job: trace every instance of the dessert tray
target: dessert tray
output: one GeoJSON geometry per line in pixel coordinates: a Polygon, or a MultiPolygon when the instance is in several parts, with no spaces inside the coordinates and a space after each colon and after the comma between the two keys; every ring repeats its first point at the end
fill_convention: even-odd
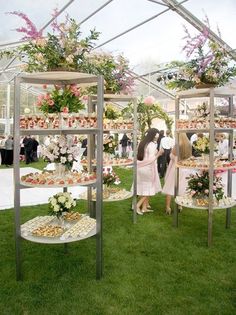
{"type": "Polygon", "coordinates": [[[21,176],[21,180],[20,183],[25,186],[34,187],[59,187],[83,185],[88,185],[92,184],[96,182],[96,175],[94,174],[82,172],[83,173],[74,171],[72,172],[68,172],[63,176],[59,176],[54,172],[45,171],[45,172],[40,173],[38,172],[34,173],[30,173],[23,176],[21,176]]]}
{"type": "MultiPolygon", "coordinates": [[[[121,166],[132,165],[133,163],[133,159],[125,158],[114,158],[110,159],[103,159],[103,166],[121,166]]],[[[82,165],[86,165],[88,164],[88,160],[86,159],[82,159],[81,162],[82,165]]],[[[96,159],[93,159],[92,161],[92,165],[95,166],[97,165],[96,159]]]]}
{"type": "MultiPolygon", "coordinates": [[[[205,118],[195,117],[196,118],[188,119],[179,119],[177,122],[177,129],[181,130],[182,129],[209,129],[210,127],[210,120],[205,118]]],[[[217,128],[236,128],[236,118],[226,117],[218,117],[214,119],[214,127],[217,128]]]]}
{"type": "MultiPolygon", "coordinates": [[[[200,199],[196,198],[193,198],[189,195],[185,195],[183,196],[178,196],[175,198],[175,202],[179,205],[189,208],[200,209],[208,209],[209,203],[209,199],[207,198],[200,199]]],[[[236,205],[236,201],[233,198],[224,196],[218,203],[218,201],[214,199],[213,202],[213,209],[223,209],[232,207],[236,205]]]]}
{"type": "MultiPolygon", "coordinates": [[[[104,202],[119,201],[128,199],[132,197],[133,195],[133,193],[124,189],[121,189],[117,187],[111,187],[113,188],[108,188],[103,190],[103,200],[104,202]]],[[[87,192],[80,194],[80,198],[83,199],[87,200],[87,192]]],[[[96,190],[93,190],[92,193],[92,200],[95,201],[96,199],[96,190]]]]}
{"type": "MultiPolygon", "coordinates": [[[[177,166],[177,167],[181,168],[189,168],[208,169],[209,167],[209,160],[199,157],[190,157],[190,158],[183,160],[178,161],[177,166]]],[[[218,159],[215,159],[214,162],[214,169],[217,170],[230,169],[234,169],[236,166],[236,160],[231,161],[218,159]]]]}
{"type": "MultiPolygon", "coordinates": [[[[20,115],[20,129],[32,130],[33,129],[39,130],[42,129],[69,129],[92,128],[97,128],[97,115],[94,111],[94,113],[50,113],[46,115],[42,114],[26,115],[20,115]]],[[[123,130],[133,129],[133,121],[131,120],[123,119],[122,117],[114,120],[110,119],[104,119],[103,126],[104,130],[117,129],[125,129],[123,130]]]]}
{"type": "Polygon", "coordinates": [[[87,238],[96,234],[96,220],[86,215],[80,214],[78,212],[74,212],[69,214],[69,216],[65,215],[65,220],[61,221],[53,216],[39,216],[32,219],[21,225],[21,236],[26,239],[34,242],[45,243],[63,243],[76,241],[82,239],[87,238]]]}

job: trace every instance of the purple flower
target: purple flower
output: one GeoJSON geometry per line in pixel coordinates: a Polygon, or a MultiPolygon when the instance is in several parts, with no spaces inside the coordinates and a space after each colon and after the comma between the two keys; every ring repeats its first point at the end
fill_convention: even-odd
{"type": "Polygon", "coordinates": [[[26,24],[26,27],[22,27],[15,29],[18,32],[25,33],[25,36],[21,39],[25,40],[26,39],[36,39],[42,37],[42,31],[38,31],[34,23],[29,19],[27,15],[19,11],[14,11],[12,12],[7,12],[6,14],[16,15],[24,20],[26,24]]]}

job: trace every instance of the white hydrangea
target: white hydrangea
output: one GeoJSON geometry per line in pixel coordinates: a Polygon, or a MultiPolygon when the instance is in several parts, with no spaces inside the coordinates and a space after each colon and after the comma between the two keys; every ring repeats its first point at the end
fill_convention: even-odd
{"type": "Polygon", "coordinates": [[[60,196],[58,199],[58,202],[63,203],[65,203],[66,199],[64,196],[60,196]]]}
{"type": "Polygon", "coordinates": [[[57,200],[53,197],[51,198],[49,199],[51,199],[50,202],[52,205],[53,206],[55,206],[57,204],[57,200]]]}
{"type": "Polygon", "coordinates": [[[70,202],[66,202],[65,205],[66,208],[69,209],[71,208],[71,203],[70,202]]]}
{"type": "Polygon", "coordinates": [[[55,212],[59,212],[60,208],[59,205],[56,205],[53,207],[55,212]]]}

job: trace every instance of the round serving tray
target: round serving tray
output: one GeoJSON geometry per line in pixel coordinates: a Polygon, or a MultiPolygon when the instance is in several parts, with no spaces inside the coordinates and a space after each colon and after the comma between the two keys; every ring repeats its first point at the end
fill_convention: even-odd
{"type": "MultiPolygon", "coordinates": [[[[134,196],[133,195],[133,193],[132,192],[128,192],[130,193],[126,195],[126,197],[118,199],[103,199],[103,202],[113,202],[125,200],[129,199],[134,196]]],[[[89,199],[87,197],[87,192],[86,194],[84,193],[80,195],[79,199],[85,200],[89,199]]],[[[96,199],[92,199],[92,201],[96,201],[96,199]]]]}
{"type": "MultiPolygon", "coordinates": [[[[176,204],[177,204],[184,207],[195,209],[208,210],[209,207],[207,206],[197,206],[193,204],[187,204],[182,202],[178,199],[175,199],[176,204]]],[[[219,206],[221,205],[215,206],[213,208],[213,210],[218,209],[225,209],[233,207],[236,205],[236,201],[228,205],[219,206]]]]}
{"type": "Polygon", "coordinates": [[[82,186],[86,186],[91,185],[97,182],[95,181],[97,180],[91,180],[93,181],[88,181],[79,183],[71,184],[54,184],[50,185],[46,184],[32,184],[24,181],[20,181],[20,184],[27,187],[36,188],[54,188],[67,187],[82,186]]]}
{"type": "Polygon", "coordinates": [[[60,237],[62,236],[56,237],[41,237],[30,235],[26,235],[22,234],[21,236],[22,238],[32,242],[38,243],[49,244],[61,244],[74,242],[89,238],[95,235],[96,235],[96,225],[88,234],[82,237],[70,238],[65,239],[61,240],[60,237]]]}

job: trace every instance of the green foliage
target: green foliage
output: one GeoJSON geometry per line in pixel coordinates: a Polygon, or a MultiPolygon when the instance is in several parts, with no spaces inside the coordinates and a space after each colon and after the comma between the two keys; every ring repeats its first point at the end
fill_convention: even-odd
{"type": "Polygon", "coordinates": [[[104,112],[105,118],[109,119],[114,120],[120,117],[121,116],[121,112],[112,104],[108,103],[105,105],[104,112]]]}
{"type": "MultiPolygon", "coordinates": [[[[156,103],[152,105],[148,105],[144,103],[143,98],[142,98],[138,101],[137,106],[137,115],[139,126],[140,131],[142,136],[143,137],[146,131],[150,128],[151,128],[152,120],[156,118],[164,120],[167,128],[168,130],[172,130],[173,120],[162,108],[161,105],[156,103]]],[[[134,106],[134,105],[131,101],[122,111],[122,116],[129,118],[133,118],[134,106]]]]}

